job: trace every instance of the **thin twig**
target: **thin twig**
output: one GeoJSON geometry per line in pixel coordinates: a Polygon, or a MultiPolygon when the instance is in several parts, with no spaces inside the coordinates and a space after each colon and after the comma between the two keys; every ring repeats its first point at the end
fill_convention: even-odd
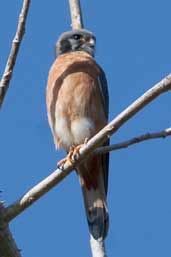
{"type": "Polygon", "coordinates": [[[83,24],[82,14],[81,9],[80,0],[69,0],[70,8],[71,17],[72,23],[72,27],[73,31],[75,29],[82,29],[84,27],[83,24]]]}
{"type": "Polygon", "coordinates": [[[11,80],[13,71],[17,57],[17,56],[22,39],[25,31],[25,25],[28,12],[30,3],[30,0],[24,0],[20,15],[19,16],[17,31],[12,43],[11,49],[7,62],[4,73],[0,82],[0,107],[1,107],[6,94],[7,90],[9,86],[10,80],[11,80]]]}
{"type": "Polygon", "coordinates": [[[123,142],[115,144],[109,146],[99,147],[93,152],[96,154],[103,154],[108,152],[117,150],[124,149],[134,144],[136,144],[145,141],[153,139],[165,138],[169,136],[171,136],[171,128],[170,128],[163,130],[163,131],[151,133],[147,133],[133,138],[123,142]]]}
{"type": "MultiPolygon", "coordinates": [[[[23,0],[23,4],[19,18],[16,34],[12,43],[11,49],[10,52],[5,69],[4,73],[0,82],[0,108],[2,105],[11,79],[17,56],[23,35],[25,31],[25,24],[28,11],[29,8],[30,0],[23,0]]],[[[21,254],[19,249],[18,249],[14,239],[11,232],[10,231],[8,223],[4,222],[3,217],[4,210],[6,210],[1,200],[0,205],[0,257],[21,257],[21,254]]]]}
{"type": "Polygon", "coordinates": [[[127,108],[122,112],[96,135],[91,139],[89,140],[87,144],[80,149],[80,153],[78,159],[71,164],[67,162],[64,167],[62,172],[59,168],[29,191],[22,197],[14,203],[7,207],[4,213],[3,218],[5,222],[9,222],[22,212],[47,192],[58,183],[62,181],[73,169],[77,165],[90,154],[100,145],[104,142],[114,133],[125,123],[139,111],[142,109],[159,95],[171,89],[171,76],[169,75],[160,82],[153,87],[140,97],[127,108]]]}

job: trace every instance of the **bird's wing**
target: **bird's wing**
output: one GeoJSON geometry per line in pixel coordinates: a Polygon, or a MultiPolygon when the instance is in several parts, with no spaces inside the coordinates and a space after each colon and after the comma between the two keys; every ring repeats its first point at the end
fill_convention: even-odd
{"type": "MultiPolygon", "coordinates": [[[[105,113],[106,117],[106,120],[108,120],[109,110],[109,99],[108,86],[106,76],[102,68],[100,67],[99,66],[100,71],[99,78],[98,77],[100,91],[101,93],[101,97],[104,108],[105,113]]],[[[109,153],[105,153],[107,154],[102,155],[102,159],[103,171],[105,172],[103,172],[105,187],[106,194],[107,194],[108,186],[108,178],[109,160],[109,153]]],[[[107,142],[104,143],[104,145],[109,145],[110,141],[108,138],[107,142]]]]}
{"type": "Polygon", "coordinates": [[[108,120],[109,108],[109,99],[108,86],[106,76],[102,68],[100,67],[99,66],[100,72],[98,80],[99,78],[99,84],[101,95],[102,100],[104,107],[105,112],[107,120],[108,120]]]}
{"type": "Polygon", "coordinates": [[[47,112],[49,124],[52,132],[55,144],[57,145],[59,140],[56,134],[55,133],[54,127],[55,123],[55,110],[56,102],[58,95],[59,90],[61,85],[61,74],[58,59],[56,59],[50,69],[47,83],[46,94],[46,98],[47,112]]]}

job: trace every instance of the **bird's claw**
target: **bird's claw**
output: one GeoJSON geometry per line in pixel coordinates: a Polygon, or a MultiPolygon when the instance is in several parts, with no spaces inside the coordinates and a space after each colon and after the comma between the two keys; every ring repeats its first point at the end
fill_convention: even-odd
{"type": "Polygon", "coordinates": [[[88,140],[88,138],[86,138],[83,144],[81,144],[75,147],[74,145],[70,147],[70,149],[68,154],[65,158],[61,160],[57,163],[57,167],[62,170],[64,169],[65,162],[66,163],[73,164],[74,161],[77,160],[80,154],[80,150],[82,147],[83,146],[86,144],[87,144],[88,140]]]}
{"type": "Polygon", "coordinates": [[[73,152],[71,157],[72,161],[73,161],[77,160],[80,154],[80,150],[83,146],[87,144],[88,140],[88,138],[85,138],[84,143],[79,145],[74,148],[73,147],[73,152]]]}
{"type": "Polygon", "coordinates": [[[64,166],[66,162],[70,163],[71,165],[73,163],[72,158],[72,157],[74,150],[74,146],[71,146],[68,154],[65,158],[61,160],[57,163],[57,167],[62,170],[64,169],[64,166]]]}

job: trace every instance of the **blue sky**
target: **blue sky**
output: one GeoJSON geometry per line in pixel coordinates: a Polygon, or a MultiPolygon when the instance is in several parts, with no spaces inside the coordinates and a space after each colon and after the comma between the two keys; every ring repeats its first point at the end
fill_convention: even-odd
{"type": "MultiPolygon", "coordinates": [[[[30,188],[51,173],[56,167],[57,161],[64,156],[64,151],[56,152],[48,125],[47,120],[45,101],[45,91],[48,71],[54,59],[54,46],[58,37],[62,32],[70,29],[70,21],[68,1],[32,1],[28,19],[26,33],[24,37],[9,90],[0,116],[1,120],[0,134],[1,150],[1,173],[0,188],[3,192],[2,197],[6,204],[10,204],[30,188]]],[[[82,0],[85,27],[93,31],[97,39],[96,61],[104,68],[108,80],[110,96],[110,120],[150,87],[159,81],[171,71],[170,50],[171,43],[170,22],[170,14],[171,2],[166,0],[122,1],[88,1],[82,0]]],[[[110,214],[110,230],[106,243],[109,257],[163,257],[171,257],[170,243],[171,239],[171,186],[170,157],[171,139],[162,140],[150,141],[130,148],[112,153],[110,159],[110,169],[108,203],[110,214]]],[[[75,257],[90,257],[89,237],[79,183],[76,175],[72,172],[64,181],[17,218],[10,225],[18,245],[22,249],[23,257],[32,256],[37,257],[57,256],[66,257],[71,255],[75,257]]],[[[170,126],[170,104],[171,94],[167,93],[161,96],[122,127],[112,138],[112,142],[118,142],[143,133],[161,130],[170,126]]],[[[0,70],[2,74],[16,28],[18,17],[22,2],[21,0],[12,1],[6,0],[1,2],[0,29],[0,70]]]]}

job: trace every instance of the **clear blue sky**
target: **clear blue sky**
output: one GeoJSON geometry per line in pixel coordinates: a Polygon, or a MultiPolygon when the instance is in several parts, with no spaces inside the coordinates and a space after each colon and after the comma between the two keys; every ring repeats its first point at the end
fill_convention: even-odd
{"type": "MultiPolygon", "coordinates": [[[[2,197],[7,204],[11,203],[56,168],[57,161],[64,156],[64,152],[56,152],[48,125],[45,104],[45,92],[48,70],[54,59],[54,46],[59,34],[70,29],[70,20],[68,4],[67,0],[53,0],[49,1],[32,1],[27,24],[27,28],[8,93],[0,116],[1,122],[0,133],[1,171],[0,188],[3,192],[2,197]]],[[[110,96],[110,120],[154,84],[160,80],[171,71],[171,63],[170,52],[171,48],[170,17],[171,2],[167,0],[121,1],[90,1],[82,0],[84,16],[85,27],[93,31],[97,38],[96,60],[105,70],[108,80],[110,96]]],[[[109,257],[171,257],[171,251],[171,179],[170,158],[171,138],[163,140],[152,141],[137,145],[125,150],[113,152],[110,159],[110,169],[108,203],[110,212],[110,230],[106,244],[109,257]]],[[[89,238],[80,188],[77,176],[73,173],[54,189],[12,222],[11,229],[16,239],[18,246],[22,249],[23,257],[72,256],[77,257],[90,257],[89,238]]],[[[171,125],[170,112],[171,94],[167,93],[156,100],[132,119],[112,137],[112,142],[118,142],[142,133],[161,130],[171,125]]],[[[1,0],[0,31],[0,70],[2,74],[16,28],[17,21],[22,1],[1,0]]]]}

